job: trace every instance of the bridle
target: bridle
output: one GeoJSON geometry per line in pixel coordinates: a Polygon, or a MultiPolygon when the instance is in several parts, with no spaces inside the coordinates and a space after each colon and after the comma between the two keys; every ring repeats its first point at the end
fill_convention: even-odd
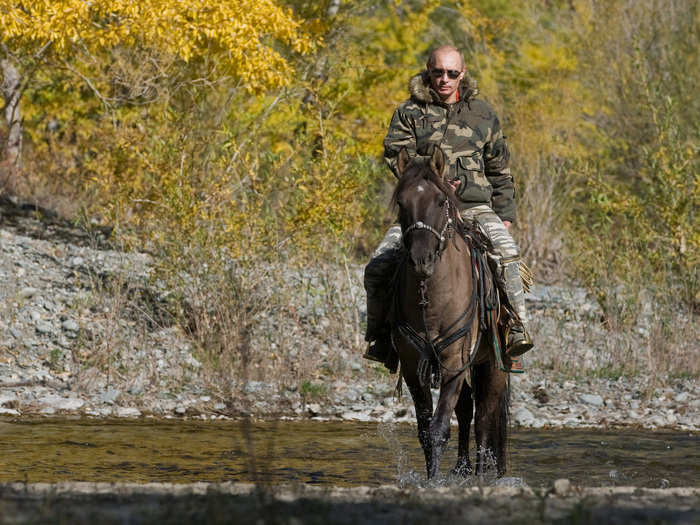
{"type": "Polygon", "coordinates": [[[404,243],[408,235],[414,231],[419,230],[427,230],[436,236],[440,242],[437,251],[437,255],[440,256],[446,247],[446,242],[448,238],[447,234],[453,223],[453,220],[450,216],[450,202],[449,198],[445,198],[444,204],[445,212],[445,221],[440,232],[434,227],[427,224],[419,220],[407,227],[403,234],[404,243]]]}

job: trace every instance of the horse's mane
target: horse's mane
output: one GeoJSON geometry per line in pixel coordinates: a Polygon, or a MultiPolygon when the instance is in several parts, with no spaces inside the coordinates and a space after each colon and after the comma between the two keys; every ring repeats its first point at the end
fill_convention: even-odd
{"type": "Polygon", "coordinates": [[[455,230],[461,235],[463,234],[463,223],[457,217],[459,208],[457,198],[453,189],[445,180],[434,173],[430,166],[430,158],[426,157],[413,157],[408,167],[402,175],[397,184],[392,195],[391,201],[392,207],[397,205],[398,195],[408,186],[415,181],[422,179],[432,183],[445,194],[450,203],[450,212],[455,230]]]}

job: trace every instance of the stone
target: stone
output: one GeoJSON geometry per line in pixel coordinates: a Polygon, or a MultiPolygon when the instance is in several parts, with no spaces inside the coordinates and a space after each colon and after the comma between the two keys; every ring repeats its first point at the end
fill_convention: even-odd
{"type": "Polygon", "coordinates": [[[44,335],[53,333],[54,329],[52,325],[46,321],[40,320],[35,322],[35,328],[38,333],[44,335]]]}
{"type": "Polygon", "coordinates": [[[133,407],[117,407],[115,414],[118,417],[137,417],[141,416],[141,412],[137,408],[133,407]]]}
{"type": "Polygon", "coordinates": [[[308,414],[312,417],[316,416],[320,414],[321,410],[320,404],[316,403],[311,403],[306,405],[306,409],[308,414]]]}
{"type": "Polygon", "coordinates": [[[674,401],[678,403],[684,403],[688,400],[689,396],[690,395],[686,392],[681,392],[674,397],[674,401]]]}
{"type": "Polygon", "coordinates": [[[583,394],[579,396],[580,401],[586,404],[597,406],[603,406],[604,404],[603,398],[599,395],[595,394],[583,394]]]}
{"type": "Polygon", "coordinates": [[[70,397],[66,398],[56,395],[50,394],[36,400],[41,404],[56,410],[61,410],[72,411],[81,408],[85,403],[84,401],[78,398],[72,398],[70,397]]]}
{"type": "Polygon", "coordinates": [[[554,493],[560,496],[564,496],[568,494],[571,488],[571,484],[570,480],[565,478],[561,478],[554,481],[553,485],[553,489],[554,493]]]}
{"type": "Polygon", "coordinates": [[[522,407],[515,412],[514,416],[514,420],[518,425],[523,426],[531,426],[535,419],[535,418],[531,411],[524,407],[522,407]]]}
{"type": "Polygon", "coordinates": [[[113,404],[116,400],[121,394],[119,390],[113,388],[109,388],[98,396],[98,402],[105,404],[113,404]]]}
{"type": "Polygon", "coordinates": [[[19,292],[19,296],[24,299],[29,299],[33,297],[37,294],[38,294],[39,290],[33,287],[25,287],[19,292]]]}
{"type": "Polygon", "coordinates": [[[667,423],[666,419],[662,416],[657,414],[658,415],[652,415],[648,420],[649,424],[657,427],[661,427],[666,425],[667,423]]]}
{"type": "Polygon", "coordinates": [[[74,256],[69,260],[68,265],[74,267],[78,267],[82,266],[85,262],[85,261],[82,257],[78,256],[74,256]]]}
{"type": "Polygon", "coordinates": [[[78,332],[79,330],[79,326],[77,322],[71,319],[66,319],[68,320],[63,321],[61,325],[63,329],[64,330],[70,332],[78,332]]]}
{"type": "Polygon", "coordinates": [[[364,412],[345,412],[341,414],[341,418],[345,420],[354,421],[359,421],[364,422],[371,421],[370,413],[366,411],[364,412]]]}
{"type": "Polygon", "coordinates": [[[9,402],[16,401],[18,396],[14,393],[1,393],[0,391],[0,406],[4,405],[4,404],[9,402]]]}

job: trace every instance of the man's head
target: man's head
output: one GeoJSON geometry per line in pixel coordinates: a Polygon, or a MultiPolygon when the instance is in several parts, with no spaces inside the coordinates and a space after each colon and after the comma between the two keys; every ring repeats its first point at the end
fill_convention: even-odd
{"type": "Polygon", "coordinates": [[[438,95],[443,102],[448,103],[456,102],[458,98],[458,87],[465,73],[465,66],[464,59],[460,51],[456,47],[449,45],[444,45],[433,50],[427,63],[427,70],[430,80],[430,86],[438,95]]]}

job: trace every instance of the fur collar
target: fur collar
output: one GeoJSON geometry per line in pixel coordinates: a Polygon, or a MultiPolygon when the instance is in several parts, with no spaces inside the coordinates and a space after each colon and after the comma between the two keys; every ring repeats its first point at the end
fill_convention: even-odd
{"type": "MultiPolygon", "coordinates": [[[[430,88],[429,79],[426,69],[420,73],[412,77],[409,82],[409,92],[412,98],[421,103],[441,103],[439,96],[430,88]]],[[[466,73],[465,74],[459,86],[460,101],[470,102],[478,93],[477,82],[466,73]]]]}

